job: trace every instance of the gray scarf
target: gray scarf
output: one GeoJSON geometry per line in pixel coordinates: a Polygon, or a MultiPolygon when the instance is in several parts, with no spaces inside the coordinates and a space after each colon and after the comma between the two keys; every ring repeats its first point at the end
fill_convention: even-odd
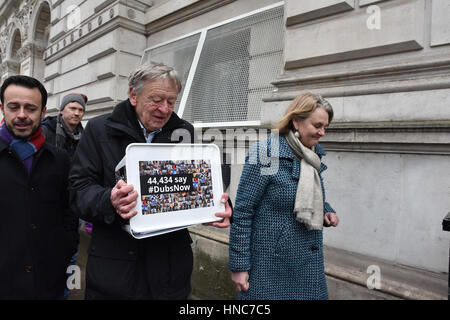
{"type": "Polygon", "coordinates": [[[285,136],[290,147],[294,154],[301,163],[301,168],[300,177],[297,189],[294,211],[296,214],[297,221],[304,223],[309,230],[323,230],[323,225],[324,213],[322,188],[318,171],[320,169],[321,163],[319,156],[312,150],[304,146],[291,130],[288,135],[285,136]]]}
{"type": "Polygon", "coordinates": [[[72,132],[68,129],[64,122],[62,118],[61,113],[59,113],[57,117],[56,126],[56,147],[62,148],[64,149],[65,148],[66,140],[69,139],[73,140],[77,142],[80,140],[83,129],[81,123],[78,125],[76,129],[72,132]]]}

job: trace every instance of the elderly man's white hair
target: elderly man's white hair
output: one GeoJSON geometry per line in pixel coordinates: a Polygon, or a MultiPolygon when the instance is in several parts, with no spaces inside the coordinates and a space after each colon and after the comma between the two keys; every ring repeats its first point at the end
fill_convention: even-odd
{"type": "Polygon", "coordinates": [[[167,78],[173,81],[176,85],[179,93],[181,90],[181,82],[179,78],[178,73],[173,68],[163,64],[164,63],[149,62],[151,63],[141,65],[135,70],[131,73],[128,79],[129,87],[133,89],[136,94],[139,95],[146,82],[149,80],[154,80],[158,79],[167,78]]]}

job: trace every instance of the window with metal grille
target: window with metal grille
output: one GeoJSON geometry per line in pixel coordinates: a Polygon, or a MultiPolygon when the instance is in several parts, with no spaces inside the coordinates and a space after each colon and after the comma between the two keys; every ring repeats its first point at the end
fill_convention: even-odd
{"type": "Polygon", "coordinates": [[[177,101],[175,111],[181,117],[199,127],[228,126],[259,124],[262,100],[263,96],[274,89],[270,82],[274,80],[282,69],[283,37],[283,1],[273,5],[206,28],[182,37],[148,49],[144,53],[142,62],[161,62],[174,67],[179,73],[184,88],[177,101]]]}

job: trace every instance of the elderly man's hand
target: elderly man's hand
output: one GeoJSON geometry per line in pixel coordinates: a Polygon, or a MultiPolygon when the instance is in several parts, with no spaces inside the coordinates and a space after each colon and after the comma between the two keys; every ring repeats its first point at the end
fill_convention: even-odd
{"type": "Polygon", "coordinates": [[[132,185],[127,185],[123,180],[119,180],[114,187],[111,192],[111,202],[116,211],[116,213],[124,219],[128,220],[137,214],[137,210],[133,210],[136,206],[138,194],[134,189],[132,185]]]}
{"type": "Polygon", "coordinates": [[[229,226],[230,226],[230,219],[232,215],[232,210],[230,204],[228,203],[229,195],[225,192],[222,196],[221,201],[225,206],[225,211],[223,212],[216,212],[215,216],[223,218],[221,221],[214,222],[205,224],[204,225],[217,227],[220,228],[225,228],[229,226]]]}

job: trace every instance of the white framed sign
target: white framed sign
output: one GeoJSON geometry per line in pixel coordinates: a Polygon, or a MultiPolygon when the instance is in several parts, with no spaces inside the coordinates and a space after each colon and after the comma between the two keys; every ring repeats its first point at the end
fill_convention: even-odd
{"type": "Polygon", "coordinates": [[[220,201],[223,191],[220,152],[219,148],[213,144],[159,144],[133,143],[127,147],[125,156],[116,167],[116,180],[123,179],[128,184],[132,184],[139,195],[136,207],[138,214],[130,219],[130,224],[124,228],[135,238],[143,238],[174,231],[193,225],[221,220],[214,213],[225,211],[225,206],[220,201]]]}

